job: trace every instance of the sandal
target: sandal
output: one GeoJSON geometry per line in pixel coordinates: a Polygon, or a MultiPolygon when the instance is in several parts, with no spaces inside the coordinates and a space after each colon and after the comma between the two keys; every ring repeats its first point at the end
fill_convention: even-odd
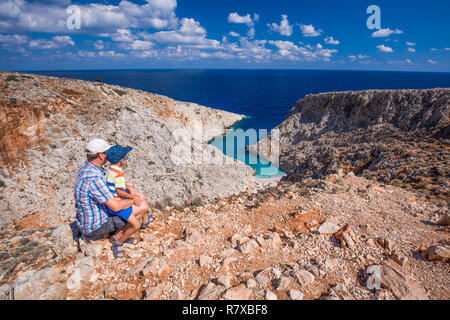
{"type": "Polygon", "coordinates": [[[156,218],[155,216],[149,215],[148,214],[146,222],[143,222],[141,225],[141,229],[144,229],[148,227],[156,218]]]}
{"type": "MultiPolygon", "coordinates": [[[[123,244],[128,244],[135,245],[139,242],[138,239],[131,237],[127,239],[128,240],[123,241],[123,244]]],[[[111,236],[109,239],[112,244],[116,243],[117,240],[113,237],[115,236],[111,236]]]]}
{"type": "Polygon", "coordinates": [[[114,241],[116,240],[112,240],[112,244],[113,254],[115,258],[120,258],[124,257],[124,251],[119,249],[123,246],[123,243],[118,243],[114,241]]]}
{"type": "Polygon", "coordinates": [[[131,237],[129,238],[125,241],[123,243],[135,245],[138,243],[138,239],[131,237]]]}

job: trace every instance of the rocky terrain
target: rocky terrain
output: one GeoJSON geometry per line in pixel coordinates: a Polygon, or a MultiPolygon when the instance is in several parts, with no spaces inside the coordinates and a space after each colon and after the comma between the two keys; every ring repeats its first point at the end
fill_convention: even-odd
{"type": "MultiPolygon", "coordinates": [[[[419,191],[444,206],[448,201],[450,188],[450,125],[449,121],[450,105],[450,88],[438,89],[424,90],[371,90],[356,92],[334,92],[309,95],[299,101],[277,128],[279,132],[280,151],[279,166],[288,173],[288,180],[299,181],[307,177],[322,178],[341,169],[368,178],[375,177],[378,181],[419,191]]],[[[263,150],[270,136],[259,143],[261,151],[269,158],[274,157],[263,150]]]]}
{"type": "Polygon", "coordinates": [[[194,147],[214,151],[205,143],[238,120],[240,116],[135,90],[102,84],[13,73],[1,73],[0,115],[2,182],[2,221],[14,221],[0,225],[0,299],[145,299],[150,300],[185,299],[348,300],[435,299],[448,300],[450,296],[450,252],[448,190],[448,89],[385,91],[366,91],[359,93],[336,93],[308,96],[297,104],[280,126],[281,165],[289,176],[280,180],[255,181],[252,170],[240,163],[223,164],[219,169],[199,164],[181,167],[173,164],[168,157],[174,144],[171,133],[186,128],[185,138],[194,140],[194,147]],[[125,258],[114,259],[109,240],[74,242],[70,224],[74,216],[72,188],[78,166],[83,163],[83,145],[103,131],[110,142],[135,146],[127,172],[152,203],[151,212],[158,217],[150,227],[136,234],[137,244],[125,244],[125,258]],[[212,131],[200,139],[193,134],[196,120],[212,131]],[[423,185],[412,180],[414,175],[428,184],[423,185]]]}
{"type": "Polygon", "coordinates": [[[92,138],[103,138],[111,144],[129,145],[133,147],[126,171],[127,178],[135,183],[138,189],[148,196],[148,201],[159,206],[189,202],[232,194],[250,188],[255,184],[253,170],[242,163],[226,157],[214,147],[207,144],[210,139],[225,134],[225,130],[244,116],[185,102],[176,101],[164,96],[117,86],[77,80],[7,72],[0,72],[0,191],[0,224],[13,221],[27,217],[32,224],[46,226],[70,222],[74,215],[73,188],[78,168],[86,161],[84,147],[92,138]],[[188,149],[179,148],[181,141],[185,141],[188,149]]]}
{"type": "Polygon", "coordinates": [[[351,174],[343,176],[331,175],[325,180],[307,180],[302,183],[283,183],[253,192],[248,191],[201,206],[168,207],[161,211],[152,209],[158,219],[152,226],[136,235],[139,243],[125,247],[126,258],[114,260],[108,240],[76,244],[72,239],[70,227],[66,225],[56,228],[16,230],[12,225],[3,230],[0,242],[1,298],[8,299],[289,299],[297,300],[308,299],[450,299],[450,270],[449,215],[446,209],[438,208],[427,199],[400,188],[386,185],[351,174]]]}

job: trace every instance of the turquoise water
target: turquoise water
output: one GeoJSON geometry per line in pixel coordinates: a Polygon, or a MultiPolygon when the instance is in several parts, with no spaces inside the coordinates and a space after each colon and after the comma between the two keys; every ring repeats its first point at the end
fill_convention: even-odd
{"type": "Polygon", "coordinates": [[[228,130],[226,135],[214,139],[209,143],[216,147],[229,157],[236,159],[246,164],[255,169],[257,177],[262,178],[269,178],[280,177],[286,174],[286,173],[273,164],[264,160],[252,153],[246,152],[246,147],[250,144],[254,144],[254,142],[262,138],[266,135],[265,132],[256,131],[256,137],[255,141],[250,141],[250,138],[246,138],[244,143],[238,143],[239,128],[245,131],[245,122],[251,118],[249,117],[236,123],[233,127],[228,130]],[[227,148],[227,146],[233,146],[234,148],[227,148]]]}

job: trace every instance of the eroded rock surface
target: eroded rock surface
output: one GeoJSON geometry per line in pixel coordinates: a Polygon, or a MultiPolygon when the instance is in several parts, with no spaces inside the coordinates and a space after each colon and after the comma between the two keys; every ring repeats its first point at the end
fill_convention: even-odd
{"type": "Polygon", "coordinates": [[[207,144],[211,139],[222,134],[243,116],[186,102],[176,101],[164,96],[118,86],[77,80],[7,72],[0,72],[0,179],[5,186],[1,187],[3,198],[0,204],[0,223],[20,217],[30,216],[27,222],[42,226],[58,226],[74,217],[73,189],[77,171],[85,161],[84,147],[92,138],[102,138],[113,144],[129,145],[133,147],[125,177],[135,183],[136,187],[147,196],[150,203],[175,204],[203,197],[208,198],[233,194],[254,186],[253,170],[242,163],[226,157],[216,148],[207,144]],[[181,147],[180,141],[186,141],[185,147],[181,147]],[[191,148],[197,152],[191,155],[191,148]]]}
{"type": "MultiPolygon", "coordinates": [[[[450,88],[445,88],[421,90],[374,90],[321,93],[307,96],[299,101],[279,126],[280,157],[279,162],[281,169],[289,173],[288,180],[299,181],[309,177],[322,178],[330,174],[336,174],[341,170],[370,178],[375,177],[380,181],[412,189],[420,190],[430,197],[448,200],[450,187],[450,128],[449,124],[450,102],[450,88]]],[[[261,153],[277,164],[278,159],[266,149],[271,135],[259,143],[261,153]]],[[[256,150],[254,145],[250,150],[256,150]]]]}

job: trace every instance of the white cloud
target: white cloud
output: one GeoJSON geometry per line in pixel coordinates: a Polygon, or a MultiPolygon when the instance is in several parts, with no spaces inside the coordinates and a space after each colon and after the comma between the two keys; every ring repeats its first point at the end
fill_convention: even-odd
{"type": "Polygon", "coordinates": [[[251,27],[247,33],[247,37],[252,38],[255,36],[255,28],[253,27],[251,27]]]}
{"type": "Polygon", "coordinates": [[[120,42],[130,42],[134,41],[135,36],[132,34],[131,30],[125,29],[118,29],[115,33],[106,35],[109,36],[110,36],[113,41],[120,42]]]}
{"type": "Polygon", "coordinates": [[[332,56],[332,54],[338,51],[335,49],[324,49],[322,45],[318,44],[315,46],[308,45],[302,46],[296,46],[292,41],[288,41],[276,40],[278,41],[269,40],[269,44],[276,46],[278,49],[278,58],[286,58],[292,60],[317,61],[329,61],[332,56]]]}
{"type": "Polygon", "coordinates": [[[316,30],[314,26],[312,25],[306,25],[300,24],[300,28],[302,32],[303,36],[308,37],[315,37],[320,35],[322,31],[323,30],[316,30]]]}
{"type": "Polygon", "coordinates": [[[332,36],[328,36],[326,37],[325,37],[324,41],[326,42],[324,43],[335,45],[339,45],[340,42],[336,39],[335,40],[332,36]]]}
{"type": "Polygon", "coordinates": [[[127,50],[147,50],[151,49],[154,45],[154,43],[150,41],[142,40],[135,40],[131,42],[125,42],[120,45],[120,48],[127,50]]]}
{"type": "Polygon", "coordinates": [[[361,60],[359,61],[362,63],[368,59],[370,59],[370,56],[361,54],[357,54],[359,55],[350,55],[348,56],[351,61],[361,60]]]}
{"type": "MultiPolygon", "coordinates": [[[[179,22],[174,12],[176,5],[176,0],[148,0],[146,4],[138,5],[126,0],[122,0],[118,5],[109,5],[96,3],[82,4],[77,4],[81,11],[81,29],[75,31],[78,33],[89,34],[96,34],[102,32],[113,32],[117,29],[136,28],[151,28],[155,29],[168,28],[173,28],[179,22]]],[[[58,1],[46,2],[42,1],[31,2],[23,0],[10,0],[5,3],[5,0],[1,0],[0,7],[0,32],[38,32],[61,33],[73,33],[75,30],[69,30],[66,25],[66,21],[69,16],[66,11],[69,1],[58,1]]]]}
{"type": "Polygon", "coordinates": [[[146,0],[147,3],[159,10],[162,10],[167,12],[171,12],[175,9],[177,5],[177,1],[175,0],[146,0]]]}
{"type": "Polygon", "coordinates": [[[198,48],[216,48],[219,46],[220,42],[216,40],[206,38],[206,31],[198,22],[193,19],[183,18],[178,29],[169,31],[160,31],[155,33],[151,33],[143,32],[137,35],[141,37],[146,40],[155,41],[161,44],[180,44],[194,46],[198,48]]]}
{"type": "Polygon", "coordinates": [[[24,50],[23,46],[27,43],[28,43],[29,39],[27,36],[16,34],[6,35],[0,34],[0,46],[1,46],[6,49],[6,50],[11,51],[23,52],[24,50]]]}
{"type": "MultiPolygon", "coordinates": [[[[235,13],[230,13],[228,17],[228,21],[229,23],[246,24],[250,26],[253,26],[253,21],[249,13],[244,16],[240,16],[238,13],[234,12],[235,13]]],[[[258,17],[259,19],[259,16],[258,17]]]]}
{"type": "Polygon", "coordinates": [[[96,55],[96,53],[94,52],[79,50],[78,52],[77,50],[77,54],[79,57],[86,58],[94,58],[96,55]]]}
{"type": "Polygon", "coordinates": [[[54,36],[53,38],[49,39],[35,39],[30,41],[29,44],[29,48],[34,49],[46,50],[51,49],[57,49],[68,46],[75,46],[75,44],[71,37],[67,36],[54,36]]]}
{"type": "Polygon", "coordinates": [[[417,51],[413,48],[409,47],[408,48],[408,52],[412,52],[412,53],[417,51]]]}
{"type": "Polygon", "coordinates": [[[97,50],[102,50],[104,49],[106,44],[105,43],[104,41],[100,40],[96,41],[94,44],[94,48],[97,50]]]}
{"type": "Polygon", "coordinates": [[[191,18],[183,18],[181,21],[181,25],[178,31],[182,34],[191,35],[204,35],[206,34],[206,30],[202,27],[201,27],[199,22],[191,18]]]}
{"type": "Polygon", "coordinates": [[[254,23],[255,22],[259,20],[259,15],[255,13],[253,16],[253,20],[250,15],[251,14],[246,14],[245,16],[241,16],[237,13],[235,12],[229,14],[228,19],[227,18],[228,23],[245,24],[249,27],[249,31],[248,31],[247,35],[249,38],[253,38],[255,36],[255,32],[254,23]]]}
{"type": "Polygon", "coordinates": [[[406,44],[408,46],[414,46],[417,44],[412,42],[407,41],[406,44]]]}
{"type": "Polygon", "coordinates": [[[124,58],[125,56],[124,54],[113,51],[99,51],[98,54],[101,57],[118,58],[124,58]]]}
{"type": "Polygon", "coordinates": [[[428,59],[427,62],[431,64],[437,64],[437,61],[431,60],[433,59],[428,59]]]}
{"type": "Polygon", "coordinates": [[[450,51],[450,47],[444,47],[446,48],[439,49],[435,48],[431,48],[431,51],[450,51]]]}
{"type": "Polygon", "coordinates": [[[291,36],[293,32],[293,27],[289,23],[287,15],[282,14],[282,19],[279,25],[275,23],[269,24],[266,25],[270,28],[270,30],[277,32],[281,35],[287,36],[291,36]]]}
{"type": "Polygon", "coordinates": [[[233,37],[240,37],[240,34],[236,32],[232,31],[231,30],[228,34],[233,37]]]}
{"type": "Polygon", "coordinates": [[[391,35],[392,34],[402,34],[403,32],[403,31],[398,29],[394,30],[389,29],[391,28],[388,28],[384,29],[380,29],[372,33],[372,37],[387,37],[391,35]]]}
{"type": "Polygon", "coordinates": [[[405,62],[409,64],[412,64],[412,61],[410,59],[406,59],[405,62]]]}
{"type": "Polygon", "coordinates": [[[390,47],[383,45],[379,45],[377,46],[376,47],[376,48],[383,52],[387,53],[391,53],[395,51],[390,47]]]}

